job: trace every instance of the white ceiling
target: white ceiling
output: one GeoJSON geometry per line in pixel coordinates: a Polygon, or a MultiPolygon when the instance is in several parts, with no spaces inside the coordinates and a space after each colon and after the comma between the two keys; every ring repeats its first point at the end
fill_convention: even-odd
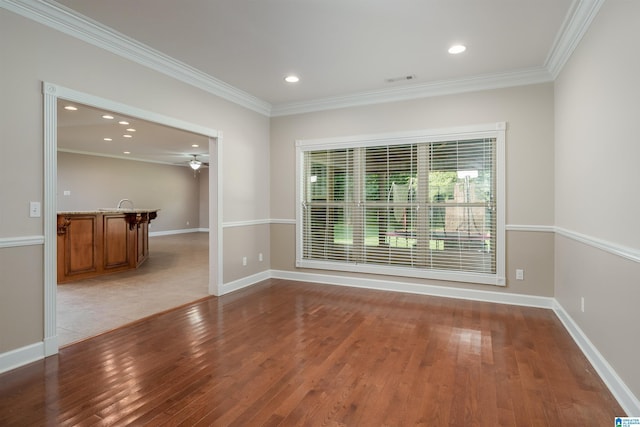
{"type": "Polygon", "coordinates": [[[68,102],[59,98],[57,108],[57,139],[59,151],[70,152],[80,154],[97,155],[127,159],[187,166],[196,154],[199,161],[208,162],[208,137],[109,111],[97,109],[83,104],[68,102]],[[64,107],[70,105],[76,107],[77,111],[68,111],[64,107]],[[109,113],[114,119],[106,119],[101,116],[109,113]],[[120,121],[127,121],[128,125],[119,124],[120,121]],[[106,142],[105,137],[112,140],[106,142]],[[130,134],[131,138],[123,137],[130,134]]]}
{"type": "Polygon", "coordinates": [[[57,2],[134,40],[275,106],[327,98],[350,96],[361,93],[482,76],[543,69],[565,22],[576,8],[573,0],[245,0],[58,0],[57,2]],[[468,48],[464,55],[452,56],[446,52],[453,43],[464,43],[468,48]],[[297,73],[302,80],[297,85],[287,85],[282,78],[288,73],[297,73]],[[384,80],[415,74],[414,80],[390,84],[384,80]]]}
{"type": "MultiPolygon", "coordinates": [[[[538,82],[551,80],[587,26],[599,0],[242,0],[57,0],[44,0],[38,4],[56,8],[56,19],[77,19],[78,37],[100,45],[99,38],[127,45],[131,59],[145,63],[145,57],[158,59],[157,63],[176,65],[182,70],[177,78],[186,75],[216,88],[222,97],[252,106],[266,114],[275,115],[328,108],[346,103],[361,104],[436,94],[443,88],[449,92],[538,82]],[[451,56],[446,50],[454,43],[466,44],[467,52],[451,56]],[[301,82],[287,85],[282,78],[289,73],[300,75],[301,82]],[[388,78],[416,77],[389,83],[388,78]]],[[[186,153],[182,146],[165,147],[165,154],[172,151],[186,153]]],[[[62,32],[73,26],[58,25],[62,32]]],[[[67,143],[59,137],[61,147],[67,143]]]]}

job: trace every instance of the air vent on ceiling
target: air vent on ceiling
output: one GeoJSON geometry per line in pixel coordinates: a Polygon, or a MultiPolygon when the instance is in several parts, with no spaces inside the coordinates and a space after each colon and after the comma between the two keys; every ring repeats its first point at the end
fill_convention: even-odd
{"type": "Polygon", "coordinates": [[[385,79],[385,82],[389,83],[393,83],[401,81],[406,81],[413,80],[417,77],[414,75],[407,75],[405,76],[389,78],[385,79]]]}

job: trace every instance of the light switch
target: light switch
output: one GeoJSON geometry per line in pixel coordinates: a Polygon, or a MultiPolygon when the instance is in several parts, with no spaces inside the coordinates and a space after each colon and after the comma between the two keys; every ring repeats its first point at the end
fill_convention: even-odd
{"type": "Polygon", "coordinates": [[[34,218],[37,217],[41,217],[41,206],[40,202],[30,202],[30,212],[29,216],[34,218]]]}

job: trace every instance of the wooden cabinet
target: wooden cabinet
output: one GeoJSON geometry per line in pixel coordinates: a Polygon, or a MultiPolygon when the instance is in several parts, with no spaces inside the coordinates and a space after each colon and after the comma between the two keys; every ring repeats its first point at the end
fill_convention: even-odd
{"type": "Polygon", "coordinates": [[[157,216],[156,211],[137,211],[94,212],[70,212],[58,214],[57,261],[57,274],[58,284],[126,270],[139,267],[149,256],[148,232],[149,228],[149,222],[157,216]]]}
{"type": "Polygon", "coordinates": [[[58,219],[58,281],[66,277],[90,275],[98,271],[98,227],[96,215],[76,215],[71,218],[65,218],[61,224],[60,216],[58,219]],[[61,225],[64,226],[65,233],[61,235],[61,225]]]}
{"type": "Polygon", "coordinates": [[[137,233],[136,250],[136,266],[138,266],[144,262],[148,258],[149,254],[148,236],[149,222],[143,222],[139,224],[138,223],[136,233],[137,233]]]}

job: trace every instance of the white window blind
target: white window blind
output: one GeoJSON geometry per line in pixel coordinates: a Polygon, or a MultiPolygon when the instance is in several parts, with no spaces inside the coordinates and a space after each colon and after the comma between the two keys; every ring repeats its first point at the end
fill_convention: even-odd
{"type": "Polygon", "coordinates": [[[435,134],[392,135],[373,140],[355,139],[320,141],[302,141],[298,143],[298,190],[297,265],[305,267],[434,278],[496,284],[504,284],[504,234],[502,178],[503,172],[499,160],[503,155],[500,143],[504,137],[504,129],[496,130],[489,131],[435,134]]]}

